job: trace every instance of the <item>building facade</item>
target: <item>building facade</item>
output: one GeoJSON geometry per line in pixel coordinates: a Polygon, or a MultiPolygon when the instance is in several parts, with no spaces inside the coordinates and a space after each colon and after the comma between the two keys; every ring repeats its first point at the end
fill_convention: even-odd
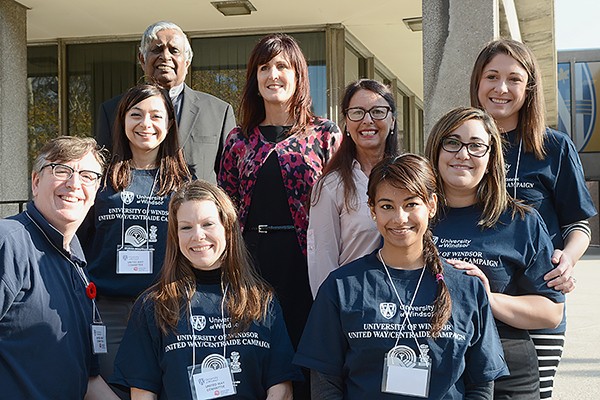
{"type": "MultiPolygon", "coordinates": [[[[98,105],[144,79],[137,61],[137,48],[141,34],[147,25],[160,20],[170,20],[181,26],[191,40],[194,56],[187,82],[192,88],[213,94],[237,106],[249,51],[261,36],[274,32],[288,32],[298,40],[308,60],[315,114],[340,121],[339,101],[345,84],[359,78],[375,78],[390,85],[398,103],[398,119],[402,150],[422,153],[427,131],[440,115],[450,108],[469,103],[468,82],[473,63],[480,48],[488,41],[501,36],[523,41],[533,49],[542,66],[549,124],[558,127],[557,62],[554,38],[554,0],[465,0],[461,1],[381,0],[366,3],[355,0],[305,0],[301,2],[265,0],[231,0],[249,12],[245,15],[225,16],[209,0],[160,2],[152,0],[106,0],[100,3],[79,2],[75,8],[71,0],[0,0],[0,88],[0,141],[0,166],[5,173],[0,178],[0,201],[23,200],[29,198],[28,179],[31,157],[48,138],[60,135],[93,135],[98,105]]],[[[15,208],[1,208],[2,215],[12,214],[15,208]]],[[[598,188],[591,185],[593,196],[598,200],[598,188]]],[[[570,130],[576,141],[578,132],[570,130]]]]}

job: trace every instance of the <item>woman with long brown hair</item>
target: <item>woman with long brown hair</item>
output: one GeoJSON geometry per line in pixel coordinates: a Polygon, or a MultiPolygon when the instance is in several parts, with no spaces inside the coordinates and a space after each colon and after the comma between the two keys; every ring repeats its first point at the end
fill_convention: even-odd
{"type": "MultiPolygon", "coordinates": [[[[552,262],[555,267],[544,276],[549,286],[564,293],[571,292],[575,288],[574,267],[586,250],[590,242],[591,232],[587,219],[598,214],[586,185],[583,168],[574,144],[566,134],[546,127],[541,71],[533,52],[525,44],[509,39],[499,39],[487,43],[479,54],[473,68],[470,87],[471,105],[485,110],[494,118],[507,145],[505,151],[507,170],[506,186],[511,196],[524,201],[538,211],[546,224],[554,246],[552,262]]],[[[540,394],[542,399],[552,398],[553,379],[561,357],[565,339],[566,317],[557,328],[530,332],[539,356],[540,394]]]]}
{"type": "Polygon", "coordinates": [[[367,190],[368,177],[373,167],[384,158],[397,155],[399,150],[396,120],[397,112],[393,95],[388,87],[378,81],[367,79],[362,79],[347,85],[341,104],[345,135],[341,145],[325,168],[311,195],[311,205],[308,232],[308,271],[313,297],[317,292],[319,287],[331,271],[371,252],[379,247],[381,238],[371,217],[367,202],[367,190]]]}
{"type": "Polygon", "coordinates": [[[333,271],[320,288],[294,362],[311,369],[313,397],[332,399],[385,399],[421,397],[432,398],[489,398],[491,381],[507,373],[502,357],[502,353],[484,287],[481,283],[446,264],[439,256],[428,225],[437,213],[436,179],[427,159],[413,154],[405,154],[394,158],[386,158],[373,168],[368,183],[368,203],[383,241],[381,249],[333,271]]]}
{"type": "Polygon", "coordinates": [[[167,91],[152,84],[141,84],[129,89],[119,102],[113,135],[113,157],[108,167],[94,205],[78,234],[89,262],[88,271],[98,290],[97,304],[107,327],[108,353],[100,356],[100,372],[107,380],[112,374],[114,359],[127,323],[128,317],[136,297],[156,281],[164,259],[167,228],[167,212],[170,195],[192,177],[180,148],[174,109],[167,91]]]}
{"type": "Polygon", "coordinates": [[[511,375],[497,379],[494,385],[494,398],[500,400],[518,399],[539,400],[539,378],[534,345],[528,333],[529,329],[553,328],[559,324],[563,316],[564,294],[547,286],[544,277],[551,269],[552,242],[538,212],[512,199],[505,189],[506,179],[501,136],[493,120],[485,111],[475,108],[461,107],[449,111],[434,125],[427,141],[426,152],[434,168],[440,190],[440,217],[433,229],[439,251],[453,266],[481,279],[486,288],[511,375]]]}
{"type": "Polygon", "coordinates": [[[140,399],[173,398],[182,399],[215,398],[232,395],[250,399],[291,399],[291,380],[301,378],[300,371],[291,364],[293,349],[286,331],[280,308],[269,285],[258,276],[252,266],[242,239],[235,209],[229,198],[218,186],[199,180],[188,183],[172,196],[169,208],[169,223],[166,256],[159,282],[142,295],[136,303],[115,363],[114,383],[131,389],[132,400],[140,399]]]}
{"type": "MultiPolygon", "coordinates": [[[[240,125],[229,134],[224,147],[217,182],[231,197],[238,208],[245,241],[257,268],[266,281],[272,285],[281,303],[290,337],[294,346],[299,342],[312,302],[307,269],[307,244],[308,210],[310,191],[341,142],[341,135],[337,126],[329,120],[315,116],[312,112],[307,63],[299,46],[291,36],[279,33],[265,36],[256,45],[250,54],[246,76],[246,83],[240,105],[240,125]]],[[[298,400],[309,398],[306,387],[295,385],[294,397],[298,400]]]]}

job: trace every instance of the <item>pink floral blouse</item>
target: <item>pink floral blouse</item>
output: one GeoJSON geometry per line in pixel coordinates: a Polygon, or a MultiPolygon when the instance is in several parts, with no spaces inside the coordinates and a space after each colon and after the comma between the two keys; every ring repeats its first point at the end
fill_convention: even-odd
{"type": "Polygon", "coordinates": [[[301,249],[306,256],[306,234],[308,227],[308,206],[312,187],[321,175],[323,167],[340,145],[342,136],[336,124],[326,119],[317,118],[306,128],[312,131],[306,135],[299,136],[295,134],[278,143],[269,143],[261,134],[257,126],[247,138],[237,126],[228,135],[224,146],[217,182],[230,196],[238,208],[240,225],[243,230],[252,198],[252,194],[258,172],[272,151],[276,151],[288,199],[288,203],[301,249]]]}

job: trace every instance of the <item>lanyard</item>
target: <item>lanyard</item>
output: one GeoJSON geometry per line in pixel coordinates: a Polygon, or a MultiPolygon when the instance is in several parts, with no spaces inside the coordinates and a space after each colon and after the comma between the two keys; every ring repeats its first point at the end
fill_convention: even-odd
{"type": "Polygon", "coordinates": [[[517,162],[515,168],[515,173],[513,191],[513,198],[517,200],[517,194],[518,176],[518,172],[520,161],[522,149],[522,139],[521,137],[519,144],[519,149],[517,157],[517,162]]]}
{"type": "MultiPolygon", "coordinates": [[[[398,337],[396,338],[396,342],[395,346],[397,346],[407,321],[410,324],[409,314],[411,311],[419,289],[424,275],[425,267],[423,267],[412,298],[408,307],[406,308],[400,297],[396,287],[392,279],[387,266],[383,258],[381,253],[381,249],[379,249],[378,254],[380,260],[388,277],[390,285],[398,300],[402,309],[403,309],[405,313],[404,318],[400,327],[398,337]]],[[[415,334],[414,338],[418,350],[419,346],[418,341],[415,334]]]]}
{"type": "MultiPolygon", "coordinates": [[[[196,348],[195,344],[196,340],[196,336],[194,328],[192,308],[192,299],[191,297],[188,303],[190,316],[190,325],[192,337],[192,344],[193,342],[192,351],[192,367],[190,373],[190,377],[194,375],[194,373],[196,366],[196,348]]],[[[225,324],[224,311],[226,296],[228,289],[228,285],[226,285],[221,302],[221,322],[223,334],[223,358],[226,358],[226,351],[227,341],[225,324]]]]}
{"type": "MultiPolygon", "coordinates": [[[[150,236],[149,231],[149,210],[152,196],[156,185],[159,172],[158,168],[153,179],[153,183],[149,193],[147,197],[147,206],[145,218],[146,242],[146,249],[149,250],[149,241],[150,243],[149,236],[150,236]]],[[[121,192],[122,206],[122,226],[121,233],[122,239],[121,248],[125,247],[124,246],[125,234],[125,201],[122,193],[121,192]]]]}
{"type": "Polygon", "coordinates": [[[25,214],[31,221],[39,230],[51,246],[55,248],[59,254],[73,266],[79,277],[83,283],[85,288],[87,297],[91,299],[93,308],[92,319],[94,323],[102,323],[101,317],[95,301],[96,295],[96,287],[94,283],[89,281],[87,277],[84,272],[82,267],[74,262],[63,253],[49,238],[44,231],[30,215],[26,210],[25,214]]]}

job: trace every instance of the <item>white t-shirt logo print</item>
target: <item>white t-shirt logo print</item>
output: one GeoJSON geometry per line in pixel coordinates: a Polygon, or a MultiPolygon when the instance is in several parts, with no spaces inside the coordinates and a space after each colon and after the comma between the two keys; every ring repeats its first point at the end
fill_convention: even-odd
{"type": "Polygon", "coordinates": [[[395,303],[383,302],[381,302],[379,307],[381,315],[388,320],[392,318],[396,315],[397,307],[395,303]]]}
{"type": "Polygon", "coordinates": [[[205,316],[200,316],[192,315],[191,320],[192,325],[194,329],[194,330],[199,331],[203,330],[206,325],[206,320],[205,316]]]}

